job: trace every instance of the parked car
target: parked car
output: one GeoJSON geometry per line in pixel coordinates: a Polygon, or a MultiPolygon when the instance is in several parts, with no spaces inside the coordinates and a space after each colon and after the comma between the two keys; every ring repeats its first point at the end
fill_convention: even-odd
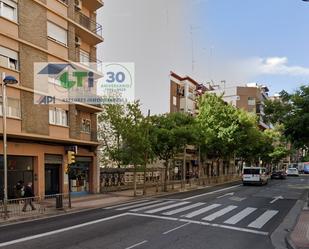
{"type": "Polygon", "coordinates": [[[242,173],[242,179],[243,185],[252,184],[268,184],[269,174],[267,174],[266,169],[262,167],[244,167],[242,173]]]}
{"type": "Polygon", "coordinates": [[[309,164],[305,164],[304,166],[304,170],[303,173],[305,174],[309,174],[309,164]]]}
{"type": "Polygon", "coordinates": [[[299,172],[297,168],[288,168],[286,172],[287,174],[287,176],[299,176],[299,172]]]}
{"type": "Polygon", "coordinates": [[[286,179],[287,174],[286,173],[284,170],[280,170],[276,171],[273,171],[271,175],[271,179],[286,179]]]}

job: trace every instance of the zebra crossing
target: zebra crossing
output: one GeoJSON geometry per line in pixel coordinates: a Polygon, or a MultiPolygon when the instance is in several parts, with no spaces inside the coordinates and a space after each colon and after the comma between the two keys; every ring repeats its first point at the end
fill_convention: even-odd
{"type": "Polygon", "coordinates": [[[217,222],[222,223],[222,226],[235,226],[239,225],[247,227],[247,228],[260,230],[274,218],[280,212],[277,210],[272,210],[268,209],[266,210],[253,207],[242,207],[235,205],[226,205],[218,203],[209,203],[201,202],[193,203],[189,201],[156,199],[151,199],[149,200],[145,200],[118,205],[105,208],[106,209],[111,209],[139,214],[149,215],[149,217],[153,217],[155,215],[160,215],[166,217],[177,217],[180,219],[190,219],[195,222],[217,222]],[[244,220],[246,224],[244,225],[244,220]]]}

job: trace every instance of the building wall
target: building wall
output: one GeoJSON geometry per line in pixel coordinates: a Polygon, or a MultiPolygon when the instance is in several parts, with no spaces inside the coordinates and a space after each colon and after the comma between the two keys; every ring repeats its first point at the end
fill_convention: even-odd
{"type": "MultiPolygon", "coordinates": [[[[76,104],[61,108],[68,109],[68,117],[69,127],[49,124],[49,106],[34,104],[33,96],[34,86],[34,62],[61,62],[80,61],[77,52],[80,48],[75,43],[75,38],[77,34],[81,37],[83,49],[91,53],[91,58],[96,59],[96,45],[104,39],[86,28],[76,19],[75,0],[70,0],[68,5],[56,0],[18,0],[17,21],[7,19],[0,16],[0,46],[10,49],[19,53],[18,60],[19,65],[17,70],[0,65],[0,73],[4,72],[8,75],[14,76],[20,83],[16,86],[7,86],[7,97],[20,99],[21,118],[7,117],[7,130],[9,143],[8,150],[8,155],[25,155],[34,157],[35,188],[36,194],[43,194],[45,186],[44,158],[46,153],[58,155],[62,155],[64,159],[61,165],[60,179],[61,183],[61,191],[67,191],[67,182],[65,182],[64,168],[66,163],[65,146],[79,145],[78,156],[92,158],[90,177],[92,184],[89,189],[93,192],[98,191],[98,175],[96,155],[95,151],[97,146],[96,129],[97,131],[96,114],[100,109],[87,105],[83,105],[82,110],[76,104]],[[68,31],[68,42],[67,46],[54,41],[47,37],[47,23],[48,19],[68,31]],[[91,120],[91,134],[81,134],[81,112],[91,120]]],[[[90,1],[83,1],[83,8],[81,12],[95,21],[95,10],[103,5],[95,0],[90,1]]],[[[2,134],[2,120],[0,116],[0,131],[2,134]]],[[[0,155],[4,149],[0,145],[0,155]]]]}

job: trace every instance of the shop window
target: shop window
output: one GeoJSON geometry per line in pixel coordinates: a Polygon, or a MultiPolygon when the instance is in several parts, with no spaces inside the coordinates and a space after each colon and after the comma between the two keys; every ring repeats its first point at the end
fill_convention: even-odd
{"type": "MultiPolygon", "coordinates": [[[[7,117],[20,118],[21,116],[21,112],[20,101],[19,99],[11,98],[7,98],[7,117]]],[[[2,108],[2,98],[0,95],[0,113],[1,117],[3,115],[2,108]]]]}
{"type": "Polygon", "coordinates": [[[91,121],[88,119],[82,119],[81,127],[81,131],[83,132],[90,133],[91,131],[91,121]]]}
{"type": "Polygon", "coordinates": [[[68,111],[64,110],[60,108],[53,108],[49,110],[49,123],[51,124],[63,126],[68,126],[68,111]]]}
{"type": "Polygon", "coordinates": [[[17,4],[14,2],[10,0],[1,0],[0,3],[0,16],[1,16],[14,21],[17,21],[17,4]]]}
{"type": "Polygon", "coordinates": [[[0,66],[8,68],[15,70],[18,70],[18,54],[17,52],[7,48],[3,47],[0,46],[0,66]]]}

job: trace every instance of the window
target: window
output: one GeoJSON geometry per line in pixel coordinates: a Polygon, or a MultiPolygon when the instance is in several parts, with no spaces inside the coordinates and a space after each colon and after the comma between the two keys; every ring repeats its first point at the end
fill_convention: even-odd
{"type": "Polygon", "coordinates": [[[248,105],[256,105],[256,101],[254,97],[248,97],[248,105]]]}
{"type": "MultiPolygon", "coordinates": [[[[21,116],[20,100],[19,99],[11,98],[7,98],[7,116],[9,117],[20,118],[21,116]]],[[[0,113],[1,117],[3,115],[2,108],[2,97],[0,97],[0,113]]]]}
{"type": "Polygon", "coordinates": [[[63,126],[68,126],[68,112],[65,110],[58,108],[53,108],[49,110],[49,123],[51,124],[63,126]]]}
{"type": "Polygon", "coordinates": [[[82,119],[81,130],[83,132],[90,133],[91,131],[91,121],[88,119],[82,119]]]}
{"type": "Polygon", "coordinates": [[[177,97],[175,96],[173,96],[173,105],[177,106],[177,97]]]}
{"type": "Polygon", "coordinates": [[[56,41],[65,45],[67,45],[67,30],[64,29],[57,25],[53,23],[48,21],[47,24],[47,29],[48,37],[56,41]]]}
{"type": "Polygon", "coordinates": [[[3,47],[0,46],[0,66],[1,66],[12,69],[17,70],[18,70],[18,54],[17,52],[7,48],[3,47]]]}
{"type": "Polygon", "coordinates": [[[10,0],[0,0],[0,16],[2,16],[8,19],[16,21],[17,19],[17,4],[14,2],[10,0]]]}

